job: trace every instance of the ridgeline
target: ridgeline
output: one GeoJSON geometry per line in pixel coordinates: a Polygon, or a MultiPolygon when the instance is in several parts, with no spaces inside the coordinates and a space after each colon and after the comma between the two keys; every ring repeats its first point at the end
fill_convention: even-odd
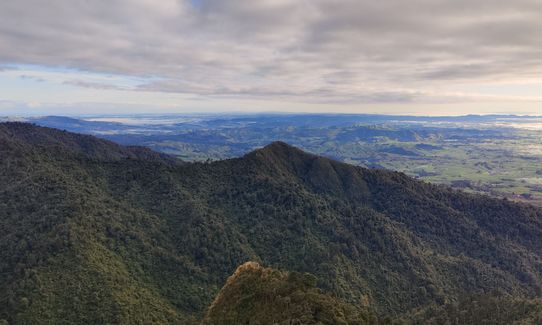
{"type": "MultiPolygon", "coordinates": [[[[298,306],[309,313],[292,314],[295,319],[319,320],[312,310],[324,310],[320,316],[349,323],[389,320],[421,322],[462,319],[456,315],[482,315],[481,310],[514,308],[513,319],[496,319],[504,324],[520,320],[528,322],[540,320],[539,298],[542,294],[542,209],[421,182],[397,172],[357,167],[309,154],[279,141],[239,158],[207,163],[187,163],[140,147],[125,147],[97,138],[21,123],[1,123],[0,130],[0,322],[11,324],[199,324],[218,293],[231,294],[231,281],[220,291],[229,276],[247,260],[288,272],[254,268],[259,276],[269,273],[286,298],[293,293],[311,296],[298,306]],[[313,274],[296,282],[294,289],[285,285],[292,274],[313,274]],[[310,278],[311,285],[299,285],[310,278]]],[[[206,318],[211,325],[215,310],[246,310],[244,305],[228,305],[218,295],[206,318]]]]}

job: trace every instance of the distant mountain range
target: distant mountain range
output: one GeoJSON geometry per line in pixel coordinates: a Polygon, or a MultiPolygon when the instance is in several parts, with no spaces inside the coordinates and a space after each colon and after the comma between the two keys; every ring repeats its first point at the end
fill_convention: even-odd
{"type": "Polygon", "coordinates": [[[542,267],[542,209],[421,182],[398,172],[362,168],[307,153],[283,142],[275,142],[238,158],[205,163],[189,163],[139,147],[127,147],[89,136],[23,123],[0,123],[0,324],[195,324],[203,320],[209,324],[263,321],[279,304],[290,303],[280,321],[321,321],[325,323],[479,323],[480,317],[504,324],[516,322],[537,323],[541,318],[542,267]],[[248,260],[276,270],[249,264],[226,283],[227,277],[248,260]],[[281,292],[281,298],[270,293],[281,292]]]}

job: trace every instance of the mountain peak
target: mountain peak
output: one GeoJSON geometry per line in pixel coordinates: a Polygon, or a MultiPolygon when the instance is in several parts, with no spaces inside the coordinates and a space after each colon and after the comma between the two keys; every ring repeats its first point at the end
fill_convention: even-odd
{"type": "Polygon", "coordinates": [[[296,148],[293,146],[288,144],[288,143],[278,140],[280,141],[274,141],[264,147],[264,148],[268,148],[274,150],[279,149],[292,148],[296,148]]]}
{"type": "Polygon", "coordinates": [[[311,155],[300,149],[285,142],[281,141],[275,141],[255,151],[265,155],[285,156],[298,155],[302,155],[311,156],[311,155]]]}
{"type": "Polygon", "coordinates": [[[275,141],[264,147],[249,153],[243,158],[251,162],[260,170],[265,169],[275,174],[276,173],[283,176],[292,175],[304,175],[312,162],[317,156],[307,153],[302,150],[281,141],[275,141]]]}
{"type": "MultiPolygon", "coordinates": [[[[0,221],[0,295],[7,303],[0,304],[0,324],[83,323],[126,323],[195,324],[213,298],[216,289],[237,266],[251,259],[280,269],[266,269],[254,263],[243,264],[226,285],[203,324],[315,324],[353,324],[365,307],[390,315],[414,312],[425,306],[457,301],[464,294],[488,293],[497,290],[516,299],[542,296],[542,242],[542,209],[447,189],[420,182],[397,172],[365,169],[313,155],[278,141],[243,158],[169,168],[134,153],[132,149],[92,137],[24,124],[0,124],[0,221]],[[332,291],[333,297],[314,287],[314,276],[285,270],[314,273],[322,289],[332,291]]],[[[438,314],[428,309],[427,318],[438,314]]]]}
{"type": "Polygon", "coordinates": [[[269,173],[278,177],[282,177],[293,181],[297,180],[302,182],[318,192],[337,193],[342,193],[349,197],[353,197],[360,199],[366,197],[368,191],[366,182],[363,175],[365,170],[360,167],[350,165],[328,158],[312,154],[281,141],[276,141],[260,149],[254,151],[244,156],[251,161],[259,171],[265,170],[269,173]]]}
{"type": "Polygon", "coordinates": [[[257,149],[247,154],[246,157],[251,157],[256,158],[265,162],[269,162],[274,164],[289,163],[298,162],[308,160],[312,160],[318,156],[313,155],[287,143],[282,141],[275,141],[259,149],[257,149]]]}

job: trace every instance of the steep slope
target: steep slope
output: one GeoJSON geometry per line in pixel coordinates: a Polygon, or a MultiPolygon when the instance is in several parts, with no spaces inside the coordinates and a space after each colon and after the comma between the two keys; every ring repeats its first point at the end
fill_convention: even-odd
{"type": "MultiPolygon", "coordinates": [[[[315,273],[322,281],[320,285],[354,302],[367,295],[380,310],[399,313],[403,310],[432,301],[442,302],[469,292],[489,292],[496,288],[515,295],[535,296],[540,294],[540,277],[541,227],[540,210],[503,201],[463,193],[416,181],[400,173],[359,168],[301,152],[282,143],[276,143],[241,159],[223,162],[225,170],[238,170],[221,183],[224,188],[215,195],[211,203],[234,216],[241,227],[258,235],[248,238],[264,262],[297,271],[315,273]]],[[[211,176],[216,180],[227,172],[221,171],[211,176]]],[[[218,169],[215,165],[206,172],[218,169]]]]}
{"type": "MultiPolygon", "coordinates": [[[[191,266],[168,252],[171,248],[161,234],[162,223],[157,217],[133,208],[125,202],[114,202],[91,172],[91,166],[106,168],[108,163],[126,160],[160,166],[174,166],[173,160],[139,149],[124,148],[92,137],[82,136],[17,123],[0,126],[0,269],[0,317],[17,324],[59,324],[161,322],[183,322],[187,318],[158,293],[141,268],[150,266],[159,258],[161,267],[172,265],[186,275],[191,266]]],[[[197,284],[197,280],[190,283],[190,278],[184,278],[188,286],[197,284]]]]}
{"type": "Polygon", "coordinates": [[[542,324],[542,299],[536,299],[529,300],[503,296],[485,295],[474,295],[470,296],[462,297],[457,301],[448,303],[439,306],[431,305],[414,312],[403,320],[407,324],[440,324],[444,325],[449,324],[457,325],[468,324],[500,324],[513,325],[542,324]]]}
{"type": "Polygon", "coordinates": [[[427,305],[453,303],[466,295],[496,292],[515,298],[540,297],[542,289],[542,210],[532,207],[460,192],[420,182],[397,172],[363,169],[305,153],[284,143],[277,142],[240,158],[209,163],[180,163],[169,157],[141,149],[128,148],[91,137],[18,123],[0,123],[0,318],[16,324],[157,323],[188,323],[197,321],[227,278],[239,265],[250,260],[281,269],[316,274],[318,286],[354,306],[367,303],[378,312],[394,317],[427,305]]]}
{"type": "Polygon", "coordinates": [[[315,288],[316,278],[309,274],[291,273],[283,272],[269,268],[264,268],[253,262],[247,262],[239,267],[228,280],[215,299],[202,322],[202,325],[222,324],[325,324],[385,324],[369,311],[361,311],[315,288]]]}

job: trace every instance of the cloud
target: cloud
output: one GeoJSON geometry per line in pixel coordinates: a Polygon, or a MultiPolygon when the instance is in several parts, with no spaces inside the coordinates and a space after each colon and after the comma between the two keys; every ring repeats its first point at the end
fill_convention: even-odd
{"type": "Polygon", "coordinates": [[[72,80],[68,80],[63,82],[63,84],[80,87],[96,89],[107,90],[128,90],[131,88],[122,87],[118,85],[99,82],[87,81],[74,79],[72,80]]]}
{"type": "MultiPolygon", "coordinates": [[[[443,89],[455,84],[539,80],[542,70],[542,2],[535,0],[506,1],[502,0],[365,0],[323,1],[269,0],[253,1],[191,0],[129,0],[96,1],[76,0],[21,0],[0,2],[0,64],[27,64],[75,69],[80,71],[121,75],[139,78],[144,81],[135,90],[180,93],[214,97],[233,96],[244,98],[284,98],[310,102],[376,102],[448,101],[451,97],[443,89]]],[[[74,79],[65,82],[85,87],[114,89],[115,85],[74,79]]]]}

